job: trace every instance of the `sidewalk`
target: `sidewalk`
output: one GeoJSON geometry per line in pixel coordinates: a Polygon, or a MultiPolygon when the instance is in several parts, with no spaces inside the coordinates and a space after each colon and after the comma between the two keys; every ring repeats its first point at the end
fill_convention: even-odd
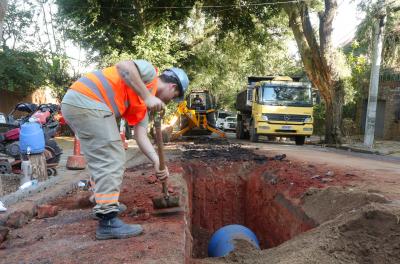
{"type": "MultiPolygon", "coordinates": [[[[400,158],[400,141],[388,140],[376,140],[372,148],[369,148],[363,144],[361,140],[352,139],[350,143],[345,143],[339,146],[332,145],[326,144],[325,147],[332,147],[345,150],[356,152],[369,154],[373,154],[393,157],[400,158]]],[[[308,144],[321,145],[321,138],[318,136],[312,136],[306,141],[308,144]]]]}
{"type": "Polygon", "coordinates": [[[400,141],[376,141],[372,148],[369,148],[366,146],[361,142],[357,142],[350,144],[342,144],[341,148],[348,149],[352,150],[351,151],[367,153],[382,155],[387,156],[400,157],[400,141]]]}

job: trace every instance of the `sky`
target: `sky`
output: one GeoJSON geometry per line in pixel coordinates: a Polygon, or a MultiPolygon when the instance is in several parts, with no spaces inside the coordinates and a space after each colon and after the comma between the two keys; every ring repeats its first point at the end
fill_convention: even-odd
{"type": "Polygon", "coordinates": [[[345,44],[355,36],[357,26],[361,21],[364,17],[364,14],[359,13],[357,10],[357,4],[363,0],[338,0],[338,8],[337,15],[334,21],[333,26],[334,29],[332,39],[333,45],[336,47],[340,47],[345,44]]]}

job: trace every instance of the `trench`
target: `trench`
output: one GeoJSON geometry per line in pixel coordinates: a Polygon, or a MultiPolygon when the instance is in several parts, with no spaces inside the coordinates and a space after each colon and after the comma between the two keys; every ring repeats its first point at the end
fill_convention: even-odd
{"type": "Polygon", "coordinates": [[[251,229],[256,235],[260,243],[261,249],[275,247],[299,234],[318,226],[315,222],[305,214],[295,200],[288,199],[286,194],[290,191],[290,182],[285,191],[276,187],[276,181],[274,174],[268,168],[268,164],[260,165],[256,162],[248,159],[244,161],[225,161],[222,165],[218,159],[211,162],[197,160],[187,162],[183,165],[185,172],[185,178],[188,185],[189,207],[189,222],[192,239],[190,256],[195,259],[207,257],[207,250],[208,242],[213,233],[223,226],[231,224],[241,224],[251,229]]]}

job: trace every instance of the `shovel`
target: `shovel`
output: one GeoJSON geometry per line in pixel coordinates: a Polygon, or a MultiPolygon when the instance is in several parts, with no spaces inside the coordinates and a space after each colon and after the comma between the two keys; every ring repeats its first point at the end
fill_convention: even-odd
{"type": "MultiPolygon", "coordinates": [[[[152,199],[154,211],[153,214],[159,215],[162,214],[170,214],[183,211],[180,207],[180,200],[178,195],[170,195],[168,191],[168,184],[167,180],[162,181],[162,195],[158,197],[152,199]]],[[[155,113],[154,123],[156,142],[158,151],[159,161],[159,169],[164,171],[165,167],[165,161],[163,141],[162,137],[161,124],[162,117],[161,117],[160,113],[155,113]]]]}

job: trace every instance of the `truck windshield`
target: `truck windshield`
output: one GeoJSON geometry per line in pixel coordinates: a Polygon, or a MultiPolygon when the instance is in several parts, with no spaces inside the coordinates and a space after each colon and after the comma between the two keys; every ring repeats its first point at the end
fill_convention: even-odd
{"type": "Polygon", "coordinates": [[[230,114],[226,113],[218,113],[218,118],[221,119],[219,118],[224,119],[230,114]]]}
{"type": "Polygon", "coordinates": [[[266,104],[273,105],[299,106],[312,106],[312,99],[311,88],[307,87],[279,86],[263,86],[261,98],[261,102],[266,104]]]}

